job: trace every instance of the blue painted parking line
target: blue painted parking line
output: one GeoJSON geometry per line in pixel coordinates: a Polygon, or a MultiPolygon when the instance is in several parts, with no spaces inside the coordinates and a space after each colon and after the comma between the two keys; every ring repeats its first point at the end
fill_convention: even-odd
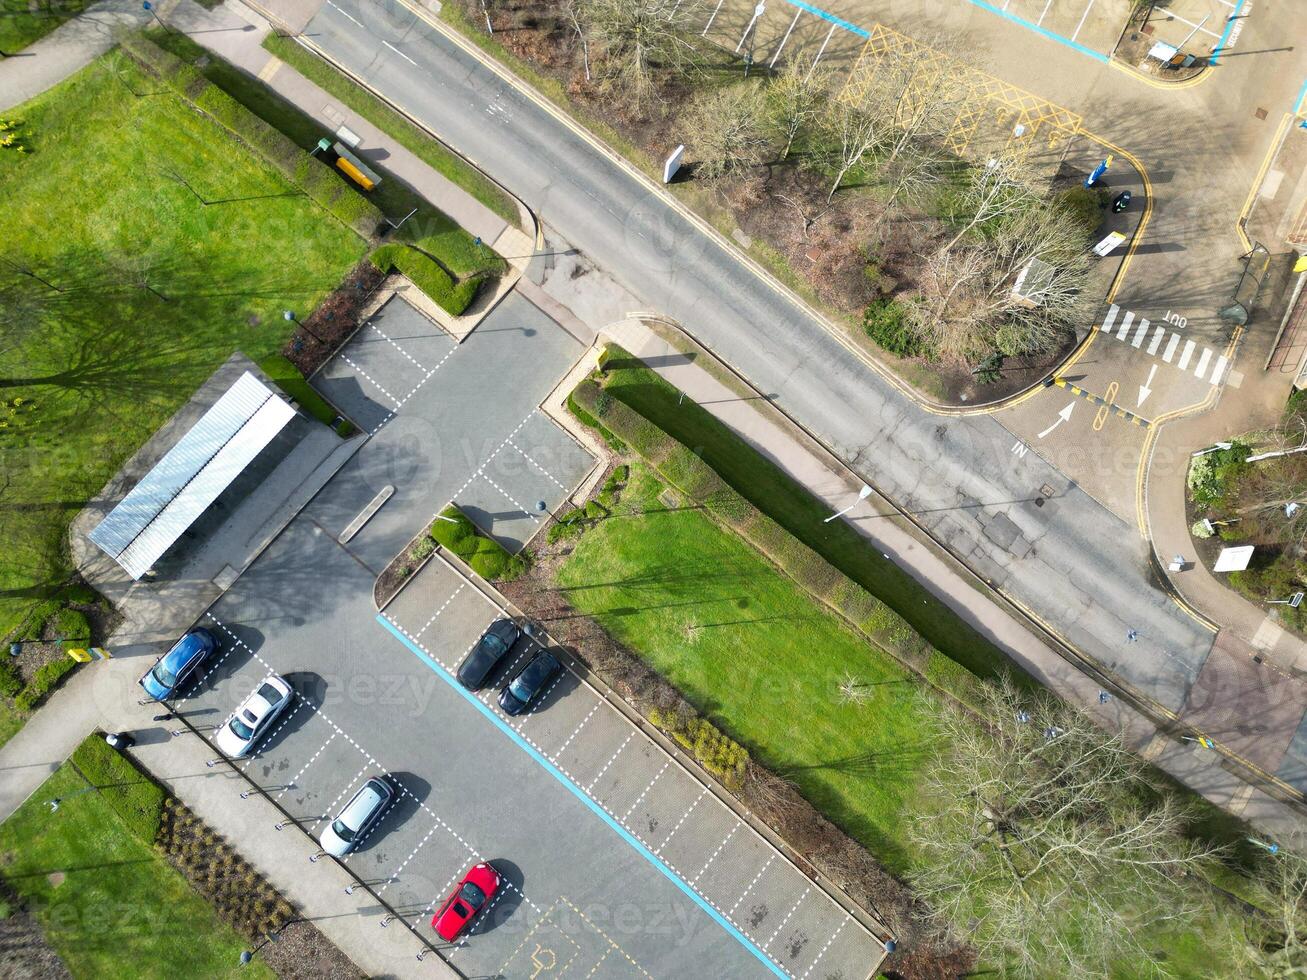
{"type": "Polygon", "coordinates": [[[1208,59],[1209,63],[1214,65],[1218,63],[1219,56],[1229,38],[1231,32],[1240,15],[1247,0],[1239,0],[1232,14],[1228,15],[1225,28],[1217,44],[1208,59]]]}
{"type": "Polygon", "coordinates": [[[382,614],[378,612],[376,620],[453,689],[472,705],[621,837],[627,843],[705,912],[775,975],[783,980],[788,980],[788,975],[780,968],[757,946],[692,889],[668,866],[618,823],[580,788],[488,707],[467,690],[445,669],[406,636],[382,614]]]}
{"type": "Polygon", "coordinates": [[[973,5],[995,14],[1018,25],[1026,28],[1050,40],[1062,44],[1103,63],[1110,63],[1110,58],[1106,55],[1091,49],[1071,39],[1065,37],[1026,19],[1018,15],[1011,13],[983,0],[967,0],[973,5]]]}
{"type": "Polygon", "coordinates": [[[810,5],[802,0],[785,0],[792,6],[813,14],[850,32],[865,39],[870,37],[868,31],[816,7],[810,5]]]}

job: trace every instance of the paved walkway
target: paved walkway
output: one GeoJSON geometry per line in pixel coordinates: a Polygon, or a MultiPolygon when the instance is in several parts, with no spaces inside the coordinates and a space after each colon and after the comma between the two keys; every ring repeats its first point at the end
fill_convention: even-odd
{"type": "MultiPolygon", "coordinates": [[[[1099,685],[1065,660],[1060,654],[977,587],[974,578],[895,511],[876,493],[855,507],[847,517],[879,551],[886,554],[1036,678],[1070,703],[1085,706],[1109,728],[1123,728],[1131,745],[1145,757],[1216,804],[1242,815],[1260,830],[1282,841],[1298,840],[1303,833],[1300,819],[1293,809],[1222,768],[1220,755],[1159,733],[1150,720],[1116,698],[1099,705],[1099,685]]],[[[710,354],[673,328],[628,319],[603,331],[749,441],[835,511],[855,502],[861,480],[775,409],[758,392],[742,398],[746,383],[710,354]],[[692,350],[697,355],[689,362],[681,355],[692,350]]]]}
{"type": "MultiPolygon", "coordinates": [[[[263,48],[261,43],[272,28],[268,21],[237,0],[209,10],[191,0],[180,0],[167,18],[170,26],[188,35],[199,44],[261,80],[278,95],[323,125],[325,136],[344,124],[362,139],[357,153],[399,178],[469,232],[488,243],[496,243],[509,225],[500,217],[367,120],[263,48]]],[[[533,217],[520,205],[522,226],[533,229],[533,217]]],[[[514,257],[525,254],[517,237],[508,251],[514,257]]],[[[525,239],[525,253],[531,252],[530,239],[525,239]]]]}
{"type": "MultiPolygon", "coordinates": [[[[261,794],[242,799],[240,793],[252,787],[225,763],[211,768],[205,764],[214,757],[205,744],[192,734],[170,735],[180,722],[152,722],[152,717],[165,709],[155,704],[138,705],[137,678],[149,664],[149,659],[141,656],[92,663],[80,669],[0,752],[0,821],[8,817],[69,755],[92,729],[131,731],[139,742],[129,753],[168,787],[171,792],[230,841],[309,920],[368,976],[458,977],[457,972],[431,953],[420,964],[415,958],[422,945],[400,922],[380,929],[381,910],[371,893],[359,887],[349,896],[344,891],[354,878],[329,859],[319,860],[308,875],[309,857],[318,850],[308,837],[290,825],[279,832],[273,828],[284,816],[261,794]]],[[[223,719],[196,719],[197,725],[216,723],[223,719]]]]}
{"type": "Polygon", "coordinates": [[[102,0],[15,55],[0,59],[0,111],[5,111],[47,90],[87,65],[114,45],[116,32],[138,26],[151,19],[138,0],[102,0]]]}

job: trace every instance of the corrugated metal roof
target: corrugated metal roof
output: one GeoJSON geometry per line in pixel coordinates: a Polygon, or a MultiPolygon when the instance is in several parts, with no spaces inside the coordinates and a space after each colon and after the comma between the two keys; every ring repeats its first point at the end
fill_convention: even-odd
{"type": "Polygon", "coordinates": [[[294,410],[249,372],[244,373],[88,536],[136,579],[140,578],[278,433],[294,415],[294,410]]]}

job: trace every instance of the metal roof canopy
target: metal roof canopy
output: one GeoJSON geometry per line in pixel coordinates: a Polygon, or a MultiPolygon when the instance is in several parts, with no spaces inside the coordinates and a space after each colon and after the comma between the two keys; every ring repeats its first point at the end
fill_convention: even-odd
{"type": "Polygon", "coordinates": [[[139,580],[195,520],[202,514],[284,427],[296,412],[248,370],[227,390],[90,533],[90,539],[125,569],[134,580],[139,580]]]}

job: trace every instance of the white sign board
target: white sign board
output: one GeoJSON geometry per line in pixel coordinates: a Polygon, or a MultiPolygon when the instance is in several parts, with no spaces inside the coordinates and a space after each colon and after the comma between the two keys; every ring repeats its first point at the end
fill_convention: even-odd
{"type": "Polygon", "coordinates": [[[685,147],[682,143],[669,156],[665,162],[663,180],[665,184],[670,182],[680,168],[685,147]]]}
{"type": "Polygon", "coordinates": [[[1178,51],[1176,47],[1161,41],[1157,41],[1148,52],[1148,57],[1154,58],[1160,61],[1167,62],[1174,58],[1178,51]]]}
{"type": "Polygon", "coordinates": [[[1229,572],[1243,570],[1247,568],[1254,550],[1254,546],[1248,545],[1227,548],[1223,549],[1213,567],[1213,572],[1229,572]]]}
{"type": "Polygon", "coordinates": [[[1095,246],[1093,250],[1095,254],[1101,257],[1105,257],[1126,240],[1126,234],[1119,232],[1113,232],[1108,235],[1095,246]]]}

